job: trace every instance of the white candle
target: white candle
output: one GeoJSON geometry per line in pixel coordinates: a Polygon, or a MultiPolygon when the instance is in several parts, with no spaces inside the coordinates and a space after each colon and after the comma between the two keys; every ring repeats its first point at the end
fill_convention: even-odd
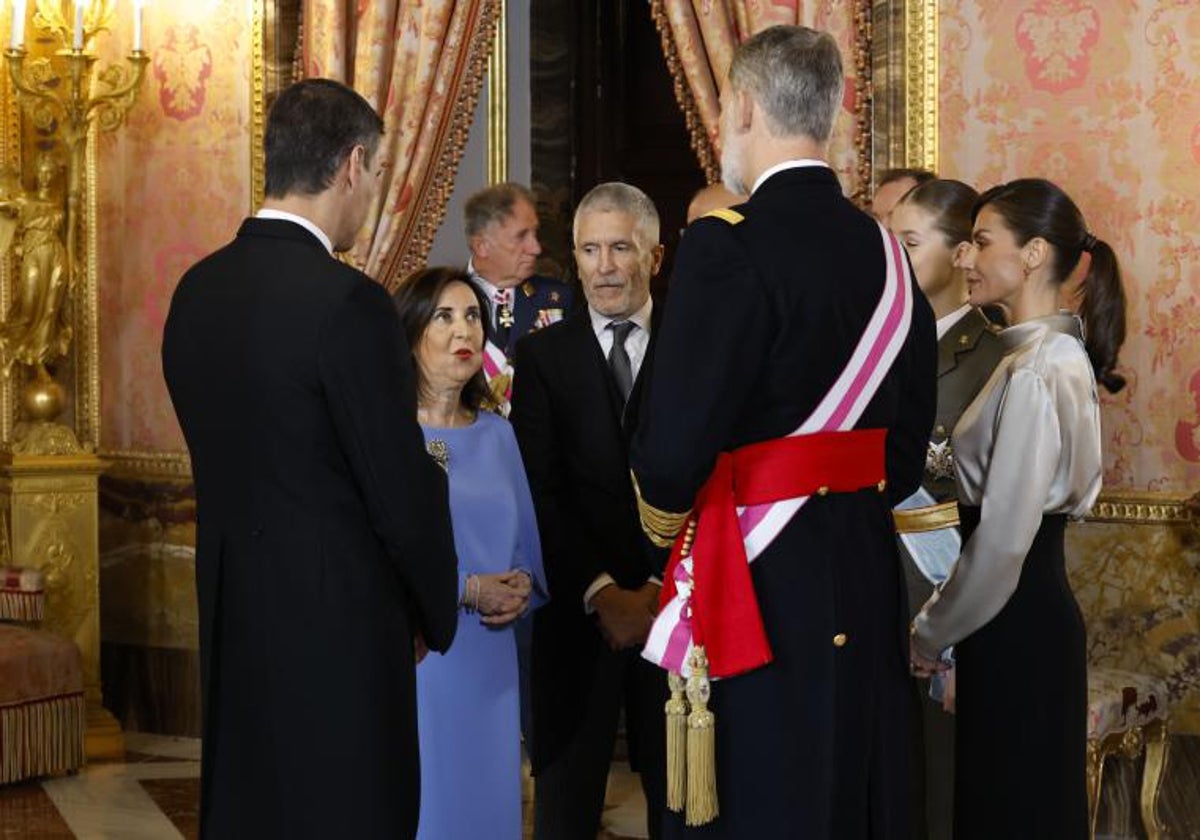
{"type": "Polygon", "coordinates": [[[82,50],[84,45],[84,3],[87,0],[76,0],[75,7],[75,16],[73,46],[74,50],[82,50]]]}
{"type": "Polygon", "coordinates": [[[26,11],[26,0],[13,0],[13,12],[11,30],[10,48],[15,50],[23,46],[26,11]]]}
{"type": "Polygon", "coordinates": [[[141,51],[142,47],[142,36],[143,32],[142,27],[143,18],[142,16],[144,0],[135,0],[134,7],[133,51],[141,51]]]}

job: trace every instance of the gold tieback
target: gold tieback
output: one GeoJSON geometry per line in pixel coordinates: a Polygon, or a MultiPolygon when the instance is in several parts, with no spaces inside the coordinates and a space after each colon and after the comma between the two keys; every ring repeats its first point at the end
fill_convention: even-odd
{"type": "Polygon", "coordinates": [[[898,533],[915,533],[932,531],[959,525],[959,518],[957,502],[952,500],[944,503],[918,508],[901,510],[897,509],[892,512],[895,528],[898,533]]]}
{"type": "Polygon", "coordinates": [[[644,500],[635,474],[630,471],[637,502],[640,522],[643,530],[654,545],[661,548],[669,548],[691,514],[691,510],[677,513],[662,510],[651,505],[644,500]]]}

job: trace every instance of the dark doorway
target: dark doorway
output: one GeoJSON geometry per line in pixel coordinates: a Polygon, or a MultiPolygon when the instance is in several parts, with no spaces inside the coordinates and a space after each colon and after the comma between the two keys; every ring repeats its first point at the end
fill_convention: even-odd
{"type": "Polygon", "coordinates": [[[579,199],[596,184],[614,179],[630,183],[647,192],[659,211],[667,254],[656,292],[665,284],[692,194],[706,183],[695,156],[662,52],[661,42],[646,0],[531,0],[532,174],[542,202],[543,241],[550,270],[574,274],[570,255],[572,214],[579,199]]]}

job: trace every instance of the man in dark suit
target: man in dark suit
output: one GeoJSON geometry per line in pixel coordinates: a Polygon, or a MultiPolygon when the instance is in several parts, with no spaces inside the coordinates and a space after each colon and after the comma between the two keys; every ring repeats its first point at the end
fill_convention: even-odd
{"type": "Polygon", "coordinates": [[[903,629],[905,596],[889,509],[919,484],[935,403],[935,351],[933,315],[913,280],[899,242],[845,197],[825,159],[832,123],[842,101],[842,63],[832,36],[805,28],[777,26],[761,32],[737,48],[722,95],[722,180],[749,201],[693,222],[682,240],[632,457],[644,527],[656,542],[680,541],[664,576],[664,605],[648,639],[646,656],[693,675],[687,749],[686,815],[668,813],[666,837],[896,839],[908,833],[909,662],[903,629]],[[707,733],[715,733],[715,782],[704,761],[707,733]],[[712,681],[706,704],[702,649],[712,681]]]}
{"type": "Polygon", "coordinates": [[[658,315],[648,288],[662,261],[658,215],[651,200],[637,188],[617,182],[596,186],[579,204],[574,223],[575,254],[588,309],[519,342],[512,418],[533,492],[549,586],[555,598],[534,615],[532,768],[535,776],[535,838],[545,840],[595,837],[598,830],[620,711],[624,707],[631,762],[641,772],[651,838],[659,837],[664,806],[663,705],[666,699],[664,674],[637,655],[653,617],[664,556],[642,535],[628,470],[628,445],[649,367],[658,315]]]}
{"type": "Polygon", "coordinates": [[[515,366],[512,362],[517,341],[532,332],[561,320],[572,304],[571,288],[560,280],[534,275],[535,264],[541,248],[537,235],[539,224],[533,194],[522,185],[509,182],[488,187],[470,196],[465,207],[465,232],[471,256],[467,272],[489,302],[491,330],[485,353],[484,371],[502,413],[508,415],[511,386],[515,366]]]}
{"type": "Polygon", "coordinates": [[[385,289],[331,255],[350,246],[376,191],[382,122],[361,96],[334,82],[315,78],[284,90],[270,112],[266,134],[266,202],[256,218],[245,220],[235,240],[188,270],[175,291],[164,334],[162,366],[191,455],[197,492],[197,587],[199,599],[203,744],[200,826],[204,838],[414,836],[420,798],[413,648],[448,649],[456,627],[456,571],[445,475],[427,454],[416,419],[414,374],[396,312],[385,289]]]}

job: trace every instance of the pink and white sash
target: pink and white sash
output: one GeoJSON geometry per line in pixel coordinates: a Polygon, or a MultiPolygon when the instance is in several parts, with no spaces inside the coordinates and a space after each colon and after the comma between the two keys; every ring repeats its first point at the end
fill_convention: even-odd
{"type": "MultiPolygon", "coordinates": [[[[908,337],[912,313],[912,277],[900,243],[883,225],[878,224],[885,253],[886,275],[881,298],[854,352],[832,387],[814,411],[789,437],[825,431],[845,431],[853,429],[893,364],[908,337]]],[[[690,596],[692,585],[692,559],[689,555],[678,564],[675,572],[676,596],[661,610],[651,628],[642,656],[668,671],[688,676],[692,644],[690,596]]],[[[752,563],[773,541],[810,497],[805,496],[751,507],[739,507],[737,512],[748,563],[752,563]]]]}

